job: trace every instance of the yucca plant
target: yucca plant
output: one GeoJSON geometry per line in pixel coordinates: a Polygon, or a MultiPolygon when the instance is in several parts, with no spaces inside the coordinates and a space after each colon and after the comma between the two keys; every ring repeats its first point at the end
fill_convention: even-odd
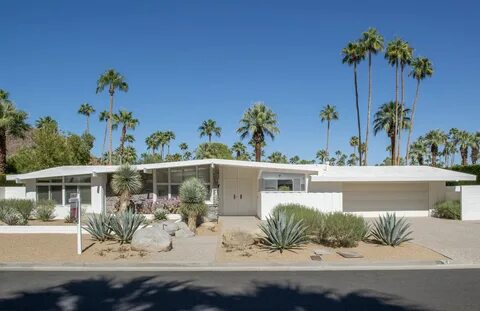
{"type": "Polygon", "coordinates": [[[188,220],[188,226],[191,231],[195,233],[198,218],[206,215],[208,210],[206,204],[204,203],[207,193],[206,188],[200,180],[196,178],[190,178],[182,183],[179,190],[179,195],[181,203],[179,212],[188,220]]]}
{"type": "Polygon", "coordinates": [[[84,228],[91,235],[92,239],[102,242],[112,238],[112,233],[111,235],[112,230],[110,227],[111,215],[103,214],[93,214],[88,216],[86,224],[84,228]]]}
{"type": "Polygon", "coordinates": [[[410,238],[411,230],[409,230],[410,226],[406,221],[405,217],[397,218],[395,213],[392,214],[388,213],[384,216],[380,216],[374,223],[371,232],[371,238],[375,241],[382,244],[392,246],[392,247],[397,246],[404,242],[412,240],[412,238],[410,238]]]}
{"type": "Polygon", "coordinates": [[[145,224],[146,220],[145,216],[140,214],[134,214],[130,211],[124,211],[126,212],[119,213],[111,217],[109,224],[110,229],[115,233],[115,237],[121,244],[126,243],[130,243],[135,232],[139,227],[145,224]]]}
{"type": "Polygon", "coordinates": [[[111,188],[115,194],[119,195],[119,203],[120,201],[119,211],[121,212],[125,211],[128,207],[130,202],[131,196],[141,191],[143,184],[141,175],[136,168],[128,165],[121,165],[116,171],[113,175],[111,182],[111,188]]]}
{"type": "Polygon", "coordinates": [[[283,250],[299,248],[303,244],[307,243],[306,228],[308,227],[303,224],[303,220],[296,220],[293,215],[287,218],[286,213],[278,212],[272,215],[271,217],[267,218],[266,223],[264,223],[259,226],[265,236],[261,240],[262,244],[267,248],[273,251],[277,251],[283,252],[283,250]]]}

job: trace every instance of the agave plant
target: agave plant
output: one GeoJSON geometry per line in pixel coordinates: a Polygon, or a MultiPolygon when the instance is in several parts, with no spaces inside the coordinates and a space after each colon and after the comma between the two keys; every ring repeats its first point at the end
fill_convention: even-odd
{"type": "Polygon", "coordinates": [[[413,239],[409,237],[412,232],[413,231],[409,230],[410,226],[406,221],[405,217],[397,218],[395,213],[391,214],[387,213],[385,216],[381,216],[374,222],[373,227],[371,231],[371,238],[376,241],[382,244],[392,246],[397,246],[404,242],[412,240],[413,239]]]}
{"type": "Polygon", "coordinates": [[[284,212],[273,213],[271,217],[267,218],[266,223],[261,224],[260,227],[265,236],[261,240],[262,244],[267,248],[273,251],[280,251],[281,254],[284,250],[298,248],[303,244],[307,242],[306,229],[308,228],[303,223],[303,219],[296,220],[293,215],[288,219],[284,212]]]}
{"type": "Polygon", "coordinates": [[[134,214],[130,211],[124,211],[126,212],[119,213],[111,217],[109,224],[110,229],[115,233],[115,237],[121,244],[126,243],[130,243],[135,232],[140,226],[144,225],[146,220],[145,216],[138,214],[134,214]]]}
{"type": "Polygon", "coordinates": [[[112,217],[106,214],[93,214],[88,216],[86,224],[84,228],[86,231],[90,233],[91,237],[95,240],[102,242],[112,238],[111,232],[112,232],[110,226],[110,221],[112,217]]]}

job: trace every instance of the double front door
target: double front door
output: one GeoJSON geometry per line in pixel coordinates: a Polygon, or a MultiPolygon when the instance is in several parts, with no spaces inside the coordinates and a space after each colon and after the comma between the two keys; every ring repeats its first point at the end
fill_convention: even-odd
{"type": "Polygon", "coordinates": [[[223,183],[223,215],[240,216],[255,215],[257,214],[254,193],[255,175],[253,171],[250,175],[248,172],[238,172],[238,168],[229,168],[229,169],[224,176],[223,183]]]}

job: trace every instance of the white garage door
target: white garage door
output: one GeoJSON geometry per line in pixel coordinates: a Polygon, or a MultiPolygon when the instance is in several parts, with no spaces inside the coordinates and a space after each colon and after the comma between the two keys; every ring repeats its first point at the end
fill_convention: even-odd
{"type": "MultiPolygon", "coordinates": [[[[343,210],[346,212],[362,212],[368,215],[375,216],[374,212],[397,211],[406,211],[405,215],[413,216],[418,214],[407,212],[419,211],[423,211],[425,217],[428,213],[428,197],[429,187],[428,183],[343,183],[343,210]]],[[[423,215],[421,212],[418,216],[423,215]]]]}

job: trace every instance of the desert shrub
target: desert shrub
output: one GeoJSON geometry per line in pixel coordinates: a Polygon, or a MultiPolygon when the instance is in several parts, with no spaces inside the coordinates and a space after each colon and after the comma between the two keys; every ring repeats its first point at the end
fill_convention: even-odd
{"type": "Polygon", "coordinates": [[[323,214],[319,211],[309,207],[299,204],[288,203],[290,204],[280,204],[275,207],[272,213],[284,213],[288,218],[293,216],[295,220],[303,220],[303,224],[307,227],[306,230],[306,235],[317,234],[319,230],[323,220],[323,214]]]}
{"type": "Polygon", "coordinates": [[[112,229],[110,228],[110,224],[111,216],[107,214],[92,214],[88,216],[85,227],[84,227],[86,231],[90,233],[91,237],[95,240],[102,242],[107,240],[111,238],[112,229]]]}
{"type": "Polygon", "coordinates": [[[144,215],[139,214],[135,214],[130,211],[125,211],[115,215],[110,218],[109,226],[113,233],[115,233],[115,237],[121,244],[126,243],[130,243],[134,233],[138,228],[146,223],[146,219],[144,215]]]}
{"type": "Polygon", "coordinates": [[[166,210],[162,209],[158,209],[154,211],[154,219],[158,221],[167,220],[167,216],[168,212],[166,210]]]}
{"type": "Polygon", "coordinates": [[[439,203],[435,204],[434,208],[433,213],[434,216],[440,218],[451,219],[460,220],[461,218],[461,205],[460,201],[448,200],[439,203]]]}
{"type": "Polygon", "coordinates": [[[303,220],[296,220],[293,215],[288,218],[283,212],[273,213],[271,217],[267,218],[266,222],[261,224],[260,228],[265,235],[260,240],[263,246],[273,251],[280,251],[281,254],[285,250],[298,248],[303,244],[307,242],[306,232],[306,226],[303,224],[303,220]]]}
{"type": "Polygon", "coordinates": [[[68,215],[64,218],[64,222],[67,223],[72,223],[76,222],[76,218],[71,216],[72,215],[68,215]]]}
{"type": "Polygon", "coordinates": [[[20,219],[20,224],[27,224],[34,210],[35,206],[34,201],[26,199],[4,199],[0,204],[6,210],[6,214],[11,214],[14,212],[20,219]]]}
{"type": "Polygon", "coordinates": [[[12,205],[7,204],[6,200],[0,200],[0,221],[4,221],[4,219],[7,215],[11,214],[13,210],[11,206],[12,205]]]}
{"type": "Polygon", "coordinates": [[[35,210],[35,214],[36,218],[44,222],[53,220],[55,216],[54,214],[55,208],[55,202],[51,200],[41,200],[37,202],[37,205],[35,210]]]}
{"type": "Polygon", "coordinates": [[[381,216],[377,219],[374,222],[371,234],[371,238],[375,241],[381,244],[392,246],[397,246],[404,242],[412,240],[413,239],[409,237],[412,232],[409,228],[410,226],[406,221],[405,217],[397,218],[395,213],[391,214],[387,213],[385,216],[381,216]]]}
{"type": "Polygon", "coordinates": [[[197,223],[199,219],[207,214],[208,210],[206,205],[204,202],[207,192],[206,188],[200,180],[196,178],[190,178],[182,183],[179,190],[179,195],[181,203],[180,208],[180,212],[184,218],[188,219],[188,226],[190,230],[194,232],[196,231],[197,223]]]}
{"type": "Polygon", "coordinates": [[[363,240],[367,236],[369,229],[367,222],[365,221],[363,217],[357,216],[350,214],[345,214],[341,212],[337,212],[333,213],[325,214],[321,217],[318,234],[318,240],[323,244],[334,247],[353,247],[357,245],[359,241],[363,240]]]}
{"type": "Polygon", "coordinates": [[[21,222],[21,218],[16,212],[12,211],[4,215],[4,216],[2,220],[5,224],[10,225],[15,225],[24,224],[22,223],[21,222]]]}

